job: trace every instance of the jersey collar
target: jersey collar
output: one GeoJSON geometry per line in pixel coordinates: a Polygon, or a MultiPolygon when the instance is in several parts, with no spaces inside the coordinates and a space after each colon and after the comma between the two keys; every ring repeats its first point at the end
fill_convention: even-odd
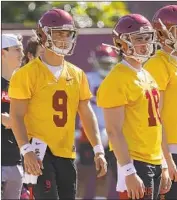
{"type": "Polygon", "coordinates": [[[135,68],[129,63],[127,61],[123,59],[121,62],[121,63],[131,69],[136,72],[139,72],[143,70],[141,67],[141,69],[137,69],[135,68]]]}

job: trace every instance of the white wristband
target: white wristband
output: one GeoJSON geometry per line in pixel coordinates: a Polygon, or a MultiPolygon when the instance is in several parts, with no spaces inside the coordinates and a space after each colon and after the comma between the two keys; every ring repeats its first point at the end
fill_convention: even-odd
{"type": "Polygon", "coordinates": [[[96,155],[96,153],[100,153],[105,154],[104,151],[104,149],[102,145],[97,145],[93,147],[94,154],[96,155]]]}
{"type": "Polygon", "coordinates": [[[129,164],[122,166],[121,169],[125,176],[127,176],[133,174],[137,172],[133,164],[134,163],[129,163],[129,164]]]}
{"type": "Polygon", "coordinates": [[[167,170],[168,166],[165,158],[163,156],[162,163],[162,169],[165,169],[166,168],[167,170]]]}
{"type": "Polygon", "coordinates": [[[20,151],[23,156],[27,153],[33,151],[32,145],[29,143],[28,143],[24,145],[20,148],[20,151]]]}

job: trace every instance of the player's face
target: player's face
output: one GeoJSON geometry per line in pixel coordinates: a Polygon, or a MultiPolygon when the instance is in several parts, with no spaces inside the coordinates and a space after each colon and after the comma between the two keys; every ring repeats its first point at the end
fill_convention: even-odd
{"type": "Polygon", "coordinates": [[[136,53],[140,55],[148,55],[151,50],[152,52],[152,47],[153,37],[152,33],[145,33],[143,34],[132,34],[130,38],[131,42],[133,45],[136,53]]]}
{"type": "Polygon", "coordinates": [[[52,30],[52,40],[55,46],[61,49],[67,49],[69,46],[73,38],[74,34],[75,33],[71,31],[57,30],[52,30]]]}
{"type": "Polygon", "coordinates": [[[174,40],[173,43],[174,41],[174,46],[171,48],[175,49],[175,52],[172,54],[175,56],[177,56],[177,25],[175,25],[171,27],[170,31],[173,36],[174,40]]]}
{"type": "Polygon", "coordinates": [[[116,64],[108,61],[102,61],[100,60],[98,61],[100,66],[103,70],[108,71],[112,69],[112,67],[116,64]]]}
{"type": "Polygon", "coordinates": [[[15,46],[13,47],[9,47],[7,52],[6,50],[4,53],[4,57],[7,61],[9,67],[13,69],[14,69],[21,66],[23,55],[24,57],[23,48],[22,46],[15,46]]]}
{"type": "Polygon", "coordinates": [[[175,25],[171,27],[170,31],[175,39],[177,40],[177,25],[175,25]]]}
{"type": "Polygon", "coordinates": [[[166,39],[165,43],[163,43],[161,44],[165,47],[165,51],[167,51],[169,53],[173,52],[172,54],[175,56],[177,56],[177,25],[173,25],[168,31],[169,31],[168,37],[167,39],[166,37],[165,39],[165,41],[166,39]],[[172,43],[168,42],[168,43],[166,42],[167,40],[169,37],[170,42],[172,43]]]}

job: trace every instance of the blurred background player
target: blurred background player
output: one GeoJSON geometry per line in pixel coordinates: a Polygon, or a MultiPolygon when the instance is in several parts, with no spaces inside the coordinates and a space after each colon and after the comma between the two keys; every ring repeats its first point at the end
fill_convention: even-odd
{"type": "MultiPolygon", "coordinates": [[[[104,142],[104,138],[107,139],[107,137],[105,137],[105,133],[107,135],[105,128],[104,118],[103,114],[102,109],[99,108],[96,103],[96,92],[104,78],[106,77],[113,67],[117,64],[120,59],[118,55],[111,47],[103,45],[101,45],[97,47],[95,53],[93,50],[91,53],[89,58],[89,62],[93,65],[94,72],[87,73],[90,85],[92,92],[95,96],[94,97],[91,101],[92,102],[92,106],[96,112],[97,113],[100,130],[102,130],[103,135],[102,133],[103,140],[104,142]]],[[[117,177],[117,162],[114,154],[111,147],[111,145],[109,142],[109,146],[107,150],[108,150],[106,155],[109,162],[109,168],[111,168],[113,174],[112,174],[116,181],[117,177]]],[[[105,149],[107,144],[107,143],[103,142],[104,143],[105,143],[105,149]]]]}
{"type": "MultiPolygon", "coordinates": [[[[81,128],[80,130],[81,134],[78,145],[79,160],[78,167],[78,191],[77,196],[86,199],[91,199],[97,196],[102,197],[115,197],[115,189],[116,185],[115,181],[107,180],[110,174],[100,179],[96,180],[96,171],[94,165],[94,154],[91,146],[85,134],[81,124],[80,123],[81,128]],[[108,194],[109,189],[108,188],[108,181],[112,184],[110,187],[110,191],[114,191],[112,193],[108,194]]],[[[106,76],[112,68],[118,61],[117,55],[115,51],[110,47],[105,46],[100,44],[95,51],[90,51],[90,56],[87,61],[93,66],[92,72],[87,73],[87,77],[89,82],[91,93],[92,91],[93,97],[91,100],[91,104],[97,118],[102,140],[102,142],[106,152],[108,152],[108,141],[107,134],[105,129],[104,120],[102,109],[98,108],[96,104],[96,93],[98,88],[102,81],[106,76]]],[[[115,170],[117,166],[114,158],[114,162],[115,170]]]]}
{"type": "Polygon", "coordinates": [[[38,37],[33,37],[35,36],[31,37],[27,42],[27,45],[24,51],[23,63],[21,64],[24,65],[28,63],[28,62],[39,56],[43,53],[44,49],[39,43],[38,39],[36,38],[38,37]]]}
{"type": "Polygon", "coordinates": [[[21,65],[23,54],[22,37],[12,34],[2,34],[1,54],[2,64],[1,88],[1,120],[2,118],[1,125],[1,163],[2,169],[1,185],[2,199],[20,199],[21,190],[22,188],[22,181],[23,171],[19,149],[12,131],[9,113],[10,103],[10,99],[8,93],[9,81],[14,71],[21,65]]]}
{"type": "Polygon", "coordinates": [[[163,127],[163,132],[167,140],[168,148],[164,143],[163,148],[165,152],[165,155],[169,170],[170,177],[173,182],[171,190],[165,195],[165,199],[177,199],[177,5],[170,5],[162,8],[156,12],[153,18],[152,23],[154,28],[157,32],[158,40],[162,48],[161,50],[157,51],[155,56],[148,61],[145,65],[145,69],[149,71],[156,81],[159,87],[161,95],[160,94],[161,115],[163,127]]]}

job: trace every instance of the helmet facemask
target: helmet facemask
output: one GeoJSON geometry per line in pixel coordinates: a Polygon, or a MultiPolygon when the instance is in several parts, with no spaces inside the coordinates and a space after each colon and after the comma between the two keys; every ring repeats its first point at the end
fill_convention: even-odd
{"type": "Polygon", "coordinates": [[[164,44],[170,48],[171,50],[172,48],[172,52],[169,54],[173,55],[176,51],[177,53],[177,25],[172,25],[168,30],[167,28],[163,22],[159,19],[159,23],[161,24],[162,29],[164,33],[167,38],[167,39],[164,40],[164,44]]]}
{"type": "MultiPolygon", "coordinates": [[[[120,35],[120,39],[118,39],[123,45],[123,42],[125,47],[126,45],[126,50],[124,51],[122,50],[121,45],[120,44],[120,48],[122,51],[122,54],[126,57],[132,58],[140,63],[142,63],[146,61],[153,55],[154,55],[156,48],[156,35],[155,30],[154,30],[150,27],[146,26],[148,27],[141,27],[139,31],[128,33],[124,33],[120,35]],[[140,47],[144,45],[144,51],[140,52],[137,52],[137,47],[140,47]]],[[[141,48],[142,49],[143,51],[143,48],[141,48]]]]}
{"type": "MultiPolygon", "coordinates": [[[[70,55],[72,54],[76,43],[77,33],[76,29],[71,25],[64,25],[61,27],[46,27],[48,26],[41,27],[43,33],[45,34],[46,38],[45,42],[44,42],[43,46],[47,48],[51,51],[58,55],[64,55],[62,56],[70,55]]],[[[40,23],[39,21],[39,26],[41,26],[40,23]]]]}

